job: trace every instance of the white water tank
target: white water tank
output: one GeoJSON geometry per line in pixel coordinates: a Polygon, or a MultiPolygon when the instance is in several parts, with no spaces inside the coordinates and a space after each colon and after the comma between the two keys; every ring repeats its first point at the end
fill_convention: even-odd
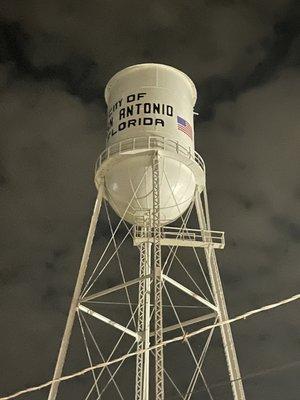
{"type": "Polygon", "coordinates": [[[197,95],[195,87],[189,77],[182,72],[172,67],[159,64],[141,64],[126,68],[114,75],[108,83],[105,90],[105,98],[108,110],[107,114],[108,128],[107,147],[96,172],[96,186],[99,181],[99,174],[105,175],[105,196],[112,207],[120,217],[133,224],[140,224],[144,216],[151,215],[153,201],[152,168],[153,150],[157,149],[159,154],[160,182],[160,214],[161,224],[167,224],[175,220],[187,210],[193,198],[196,185],[203,187],[205,179],[204,168],[199,168],[195,177],[195,163],[193,115],[193,109],[197,95]],[[105,173],[100,168],[106,163],[105,173]]]}

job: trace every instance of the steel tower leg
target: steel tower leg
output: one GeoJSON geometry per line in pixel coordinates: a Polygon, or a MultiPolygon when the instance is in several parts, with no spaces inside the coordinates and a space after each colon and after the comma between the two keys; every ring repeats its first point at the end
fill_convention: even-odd
{"type": "MultiPolygon", "coordinates": [[[[137,343],[137,351],[149,349],[150,343],[150,300],[151,280],[150,276],[151,272],[151,242],[145,242],[140,245],[140,278],[147,276],[147,278],[142,279],[139,284],[138,315],[138,320],[137,329],[142,338],[137,343]]],[[[136,364],[136,385],[135,400],[149,400],[149,351],[137,355],[136,364]]],[[[149,225],[143,229],[143,237],[149,237],[149,225]]]]}
{"type": "MultiPolygon", "coordinates": [[[[154,270],[154,305],[155,327],[155,345],[160,345],[163,341],[163,323],[162,300],[162,282],[161,259],[161,245],[160,241],[161,237],[160,212],[160,188],[159,165],[159,156],[157,150],[153,157],[152,168],[153,190],[153,214],[152,218],[153,234],[154,265],[153,272],[154,270]]],[[[164,400],[164,369],[163,346],[155,347],[155,364],[156,400],[164,400]]]]}
{"type": "MultiPolygon", "coordinates": [[[[62,374],[63,367],[64,365],[75,317],[79,299],[89,258],[94,236],[102,202],[104,182],[102,181],[99,187],[98,193],[93,212],[87,237],[79,270],[79,271],[72,299],[66,324],[59,352],[53,377],[53,380],[60,379],[62,374]]],[[[53,382],[48,396],[48,400],[55,400],[60,382],[53,382]]]]}
{"type": "MultiPolygon", "coordinates": [[[[223,344],[230,378],[234,400],[245,400],[245,395],[236,352],[230,324],[227,324],[220,327],[223,344]]],[[[210,277],[215,302],[218,309],[219,322],[227,320],[228,316],[226,304],[216,257],[214,248],[211,246],[205,249],[205,254],[210,277]]],[[[197,188],[195,202],[199,225],[201,230],[211,230],[210,225],[208,205],[206,191],[204,192],[205,202],[205,214],[202,205],[201,196],[199,191],[197,188]]]]}

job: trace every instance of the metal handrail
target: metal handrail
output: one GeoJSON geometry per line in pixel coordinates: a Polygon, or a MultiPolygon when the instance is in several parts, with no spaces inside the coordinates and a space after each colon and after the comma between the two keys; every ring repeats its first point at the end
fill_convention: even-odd
{"type": "MultiPolygon", "coordinates": [[[[196,241],[199,240],[205,242],[216,243],[223,244],[225,239],[223,231],[213,231],[187,228],[185,229],[174,227],[169,226],[167,227],[161,227],[161,237],[165,239],[170,238],[174,238],[184,240],[192,240],[196,241]]],[[[144,237],[143,228],[136,225],[134,228],[134,237],[139,238],[144,237]]],[[[149,233],[151,234],[151,230],[149,233]]]]}
{"type": "Polygon", "coordinates": [[[104,161],[108,159],[112,156],[116,154],[121,154],[125,153],[129,151],[140,150],[163,149],[163,150],[172,151],[178,154],[194,160],[203,170],[205,173],[205,164],[201,156],[195,151],[191,151],[190,147],[186,148],[177,141],[163,137],[159,136],[149,136],[145,137],[135,137],[124,140],[111,145],[104,150],[100,155],[96,162],[95,169],[95,174],[99,168],[104,161]]]}

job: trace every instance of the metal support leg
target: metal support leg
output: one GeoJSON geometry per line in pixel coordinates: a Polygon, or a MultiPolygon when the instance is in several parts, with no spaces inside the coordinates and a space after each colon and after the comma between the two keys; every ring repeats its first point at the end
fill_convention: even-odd
{"type": "MultiPolygon", "coordinates": [[[[79,298],[82,287],[92,245],[96,227],[101,207],[103,192],[103,181],[99,187],[98,193],[94,208],[86,241],[76,283],[74,291],[64,332],[59,352],[53,377],[53,380],[60,379],[61,377],[64,364],[75,317],[79,298]]],[[[60,382],[53,382],[48,396],[48,400],[55,400],[60,382]]]]}
{"type": "MultiPolygon", "coordinates": [[[[162,282],[161,259],[161,245],[160,241],[161,237],[160,212],[160,189],[159,166],[159,159],[158,152],[154,153],[152,167],[153,191],[153,214],[152,218],[153,230],[154,266],[154,303],[155,325],[155,344],[158,345],[163,342],[163,323],[162,300],[162,282]]],[[[161,345],[155,349],[155,366],[156,388],[156,400],[164,400],[164,371],[163,348],[161,345]]]]}
{"type": "MultiPolygon", "coordinates": [[[[146,350],[150,345],[150,289],[151,282],[150,278],[151,270],[151,242],[145,242],[140,245],[140,278],[144,278],[139,282],[138,316],[137,333],[141,335],[141,339],[137,343],[137,351],[142,350],[146,350]]],[[[149,400],[149,351],[137,355],[136,362],[136,385],[135,400],[149,400]]],[[[143,236],[148,234],[148,227],[145,227],[142,232],[143,236]]]]}
{"type": "MultiPolygon", "coordinates": [[[[151,272],[151,249],[152,243],[146,243],[147,249],[147,258],[148,262],[146,264],[146,276],[149,276],[145,280],[145,319],[144,330],[145,334],[144,339],[145,344],[144,345],[145,350],[149,349],[150,345],[150,322],[151,290],[151,280],[150,276],[151,272]]],[[[150,355],[149,350],[144,353],[144,373],[143,377],[144,385],[144,400],[149,400],[149,363],[150,355]]]]}
{"type": "MultiPolygon", "coordinates": [[[[239,366],[230,324],[227,324],[220,327],[227,364],[230,377],[234,400],[245,400],[245,395],[243,385],[241,378],[239,366]]],[[[215,301],[218,308],[218,314],[220,322],[227,320],[228,316],[227,309],[218,267],[214,247],[210,246],[205,249],[205,254],[215,301]]],[[[206,214],[204,214],[200,193],[197,189],[196,194],[196,202],[195,200],[197,214],[200,227],[202,230],[211,229],[210,227],[207,198],[205,192],[205,208],[206,214]]]]}

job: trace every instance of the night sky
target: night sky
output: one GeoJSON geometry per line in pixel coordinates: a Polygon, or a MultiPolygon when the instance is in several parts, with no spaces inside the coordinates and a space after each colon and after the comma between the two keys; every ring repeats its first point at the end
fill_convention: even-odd
{"type": "MultiPolygon", "coordinates": [[[[300,129],[300,11],[299,2],[283,0],[158,1],[58,0],[0,0],[0,119],[1,123],[0,168],[1,239],[0,300],[1,329],[0,338],[0,391],[2,395],[49,380],[52,375],[59,344],[64,327],[96,192],[94,185],[94,163],[105,145],[106,123],[103,90],[108,79],[117,71],[129,65],[145,62],[158,62],[179,68],[191,77],[198,90],[195,125],[196,149],[206,161],[209,197],[213,229],[226,231],[226,249],[217,255],[230,317],[299,293],[300,189],[299,177],[300,129]]],[[[245,379],[246,400],[296,400],[300,396],[300,365],[288,366],[300,359],[299,304],[292,304],[232,325],[242,376],[247,376],[276,367],[276,371],[245,379]]],[[[220,339],[217,335],[207,361],[206,374],[215,400],[232,400],[220,339]],[[212,387],[222,381],[224,386],[212,387]]],[[[75,331],[66,373],[88,365],[81,338],[75,331]]],[[[61,400],[76,400],[80,391],[86,392],[85,379],[62,385],[61,400]]],[[[101,250],[109,235],[109,227],[103,216],[96,237],[96,248],[101,250]]],[[[47,399],[45,390],[21,398],[25,400],[47,399]]],[[[139,260],[130,250],[130,242],[125,247],[131,266],[139,260]]],[[[104,287],[116,284],[113,270],[103,281],[104,287]]],[[[199,391],[192,399],[210,399],[199,383],[199,391]]],[[[115,390],[102,396],[108,400],[118,399],[115,390]]],[[[123,376],[120,384],[126,389],[127,377],[123,376]]]]}

